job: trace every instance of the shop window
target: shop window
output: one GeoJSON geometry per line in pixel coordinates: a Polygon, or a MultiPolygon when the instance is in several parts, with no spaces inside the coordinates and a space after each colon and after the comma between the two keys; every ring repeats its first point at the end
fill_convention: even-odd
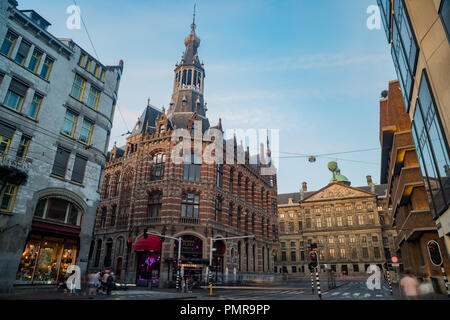
{"type": "Polygon", "coordinates": [[[69,266],[75,264],[77,249],[77,245],[75,241],[67,239],[50,238],[38,236],[31,234],[30,239],[27,243],[22,255],[17,274],[16,273],[15,284],[38,284],[55,285],[60,282],[64,281],[67,276],[67,271],[69,266]]]}
{"type": "Polygon", "coordinates": [[[44,219],[53,220],[53,221],[72,225],[79,226],[81,223],[82,210],[78,206],[73,203],[63,199],[59,198],[44,198],[39,201],[36,207],[34,216],[44,219]]]}

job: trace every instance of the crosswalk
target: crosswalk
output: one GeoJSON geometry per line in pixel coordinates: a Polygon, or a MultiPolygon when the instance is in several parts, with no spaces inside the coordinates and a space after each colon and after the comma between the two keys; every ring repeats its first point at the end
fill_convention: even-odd
{"type": "Polygon", "coordinates": [[[376,299],[374,300],[383,299],[391,299],[392,297],[389,292],[389,289],[384,285],[379,289],[372,290],[368,289],[365,282],[351,282],[339,288],[323,293],[324,297],[328,295],[328,299],[369,299],[367,300],[376,299]]]}
{"type": "Polygon", "coordinates": [[[263,300],[280,299],[280,300],[293,298],[298,295],[302,295],[306,292],[304,290],[300,290],[294,289],[296,290],[273,291],[275,290],[262,290],[254,291],[256,290],[242,292],[242,291],[238,294],[226,295],[220,296],[215,299],[220,300],[263,300]]]}

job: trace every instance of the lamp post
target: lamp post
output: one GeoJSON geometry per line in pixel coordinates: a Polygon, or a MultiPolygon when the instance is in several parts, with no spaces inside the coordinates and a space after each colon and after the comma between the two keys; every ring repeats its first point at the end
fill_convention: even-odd
{"type": "Polygon", "coordinates": [[[248,236],[240,236],[230,237],[222,238],[224,237],[216,238],[210,237],[210,246],[209,263],[208,278],[210,278],[210,286],[209,284],[210,290],[210,295],[212,295],[212,257],[213,241],[220,240],[240,239],[247,238],[251,238],[256,239],[256,237],[255,235],[252,235],[248,236]]]}

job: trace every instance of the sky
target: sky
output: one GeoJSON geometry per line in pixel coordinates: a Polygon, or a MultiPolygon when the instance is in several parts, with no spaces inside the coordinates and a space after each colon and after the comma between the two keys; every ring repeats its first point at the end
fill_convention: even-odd
{"type": "Polygon", "coordinates": [[[370,30],[366,23],[371,14],[366,11],[377,0],[324,0],[320,1],[300,0],[194,0],[124,0],[18,0],[20,9],[33,9],[50,22],[49,32],[58,37],[72,39],[106,65],[117,65],[121,58],[124,62],[124,69],[119,91],[118,106],[113,123],[110,145],[125,145],[125,132],[132,129],[150,97],[151,105],[168,107],[171,98],[175,64],[180,61],[184,46],[184,39],[190,31],[194,4],[196,4],[196,33],[200,38],[199,59],[203,61],[206,72],[204,94],[208,107],[207,116],[213,126],[221,117],[223,129],[278,129],[280,158],[277,178],[279,193],[298,192],[303,181],[308,182],[308,190],[317,190],[327,185],[332,176],[326,164],[336,158],[341,172],[356,186],[366,185],[366,176],[370,174],[376,184],[380,181],[379,104],[380,94],[396,76],[383,27],[370,30]],[[66,22],[70,15],[65,10],[75,3],[79,6],[86,28],[67,29],[66,22]],[[317,156],[315,162],[310,163],[307,157],[293,157],[292,153],[317,156]],[[88,39],[90,34],[95,50],[88,39]]]}

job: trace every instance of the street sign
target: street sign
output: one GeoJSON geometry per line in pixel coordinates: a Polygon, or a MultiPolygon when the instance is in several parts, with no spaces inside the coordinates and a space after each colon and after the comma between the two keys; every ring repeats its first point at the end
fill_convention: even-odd
{"type": "Polygon", "coordinates": [[[390,261],[394,264],[398,264],[399,260],[400,259],[396,256],[391,256],[390,261]]]}
{"type": "Polygon", "coordinates": [[[398,263],[392,263],[392,266],[394,267],[398,267],[401,265],[398,263]]]}

